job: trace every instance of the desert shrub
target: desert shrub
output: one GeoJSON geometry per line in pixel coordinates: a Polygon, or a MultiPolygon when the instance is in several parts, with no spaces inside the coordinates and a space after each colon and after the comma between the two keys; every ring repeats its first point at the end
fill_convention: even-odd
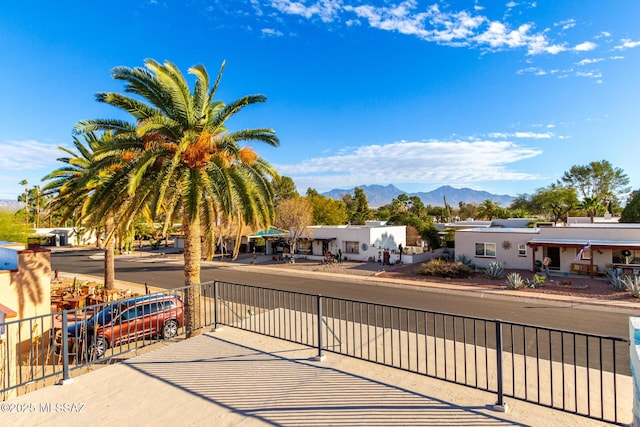
{"type": "Polygon", "coordinates": [[[544,284],[547,279],[546,275],[542,275],[534,274],[534,275],[533,279],[529,279],[526,284],[527,287],[532,288],[541,288],[544,284]]]}
{"type": "Polygon", "coordinates": [[[634,274],[633,276],[629,275],[625,275],[622,280],[623,280],[626,286],[626,289],[629,289],[634,297],[640,297],[640,275],[634,274]]]}
{"type": "Polygon", "coordinates": [[[474,269],[475,267],[471,258],[469,258],[463,254],[456,258],[456,262],[462,263],[471,269],[474,269]]]}
{"type": "Polygon", "coordinates": [[[609,268],[606,277],[607,282],[611,285],[612,290],[617,291],[623,291],[627,290],[627,284],[624,279],[623,270],[620,268],[609,268]]]}
{"type": "Polygon", "coordinates": [[[473,270],[461,262],[453,263],[438,259],[434,259],[422,264],[418,270],[418,274],[430,276],[435,276],[449,278],[466,278],[470,277],[473,270]]]}
{"type": "Polygon", "coordinates": [[[485,269],[485,273],[489,278],[494,279],[502,279],[504,275],[504,266],[502,263],[498,262],[490,262],[485,269]]]}
{"type": "Polygon", "coordinates": [[[513,272],[510,273],[506,275],[506,282],[507,286],[511,289],[520,289],[524,287],[525,286],[525,282],[519,273],[513,272]]]}

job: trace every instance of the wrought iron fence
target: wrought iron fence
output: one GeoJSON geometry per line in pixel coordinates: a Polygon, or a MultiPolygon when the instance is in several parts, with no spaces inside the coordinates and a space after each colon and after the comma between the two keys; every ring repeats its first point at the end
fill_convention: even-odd
{"type": "Polygon", "coordinates": [[[191,327],[226,325],[316,348],[318,359],[326,352],[335,353],[475,388],[496,394],[496,408],[504,407],[504,398],[509,397],[620,425],[631,411],[625,392],[632,389],[629,362],[628,339],[585,334],[577,332],[374,303],[223,282],[210,282],[160,293],[14,321],[0,325],[4,331],[0,344],[0,392],[3,398],[41,385],[69,379],[74,370],[93,365],[106,363],[127,353],[168,338],[187,335],[191,327]]]}
{"type": "Polygon", "coordinates": [[[522,324],[393,306],[367,302],[222,282],[216,282],[214,292],[219,302],[215,326],[223,324],[317,348],[317,357],[322,358],[325,352],[336,353],[475,388],[496,394],[496,408],[504,408],[504,398],[508,397],[619,425],[630,415],[630,398],[624,393],[632,391],[629,362],[628,339],[587,334],[522,324]]]}

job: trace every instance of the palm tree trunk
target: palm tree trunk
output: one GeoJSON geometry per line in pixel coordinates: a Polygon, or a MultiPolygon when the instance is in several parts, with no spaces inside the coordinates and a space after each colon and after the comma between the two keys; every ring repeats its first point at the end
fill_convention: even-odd
{"type": "Polygon", "coordinates": [[[201,293],[199,287],[192,286],[200,283],[200,265],[202,249],[199,213],[196,213],[196,217],[191,222],[185,208],[184,208],[183,215],[182,228],[184,235],[184,264],[185,284],[188,288],[185,291],[185,307],[186,331],[187,337],[193,336],[194,332],[201,327],[200,298],[201,293]]]}
{"type": "Polygon", "coordinates": [[[105,217],[105,233],[107,237],[104,246],[104,281],[105,289],[110,290],[114,289],[115,273],[115,255],[114,251],[115,245],[115,236],[113,235],[114,225],[114,217],[112,213],[108,213],[105,217]]]}

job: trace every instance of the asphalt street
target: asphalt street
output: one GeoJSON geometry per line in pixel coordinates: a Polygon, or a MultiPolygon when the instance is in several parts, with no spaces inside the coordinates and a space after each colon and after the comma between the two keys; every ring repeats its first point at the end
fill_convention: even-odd
{"type": "MultiPolygon", "coordinates": [[[[589,308],[582,306],[577,307],[565,302],[535,302],[525,298],[503,298],[458,292],[437,290],[421,287],[389,285],[367,282],[365,278],[350,279],[315,277],[311,274],[303,276],[287,274],[287,271],[268,273],[263,270],[256,273],[236,270],[230,262],[228,267],[221,263],[203,263],[201,277],[202,282],[215,280],[338,297],[446,313],[506,321],[622,338],[628,337],[628,318],[630,313],[605,307],[589,308]]],[[[183,286],[184,279],[181,261],[139,262],[130,258],[116,260],[116,279],[167,289],[183,286]]],[[[92,251],[76,251],[51,253],[52,268],[71,273],[101,277],[103,273],[103,261],[90,258],[91,254],[100,254],[100,250],[92,251]]]]}

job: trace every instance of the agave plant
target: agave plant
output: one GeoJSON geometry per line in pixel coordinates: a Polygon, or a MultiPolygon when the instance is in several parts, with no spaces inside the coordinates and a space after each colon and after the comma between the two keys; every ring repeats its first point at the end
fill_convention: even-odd
{"type": "Polygon", "coordinates": [[[627,289],[631,291],[632,296],[636,297],[640,297],[640,275],[636,274],[632,275],[634,276],[629,275],[625,275],[622,280],[623,280],[625,284],[627,289]]]}
{"type": "Polygon", "coordinates": [[[524,287],[525,286],[525,282],[519,273],[514,272],[510,272],[506,277],[506,282],[507,286],[511,289],[519,289],[524,287]]]}
{"type": "Polygon", "coordinates": [[[609,283],[614,291],[623,291],[627,290],[627,284],[624,279],[623,270],[620,268],[609,268],[606,277],[607,282],[609,283]]]}
{"type": "Polygon", "coordinates": [[[490,262],[485,269],[485,273],[489,278],[494,279],[502,279],[504,275],[504,267],[503,263],[497,262],[490,262]]]}
{"type": "Polygon", "coordinates": [[[463,254],[456,258],[456,260],[457,262],[462,264],[472,269],[475,267],[471,258],[469,258],[463,254]]]}

